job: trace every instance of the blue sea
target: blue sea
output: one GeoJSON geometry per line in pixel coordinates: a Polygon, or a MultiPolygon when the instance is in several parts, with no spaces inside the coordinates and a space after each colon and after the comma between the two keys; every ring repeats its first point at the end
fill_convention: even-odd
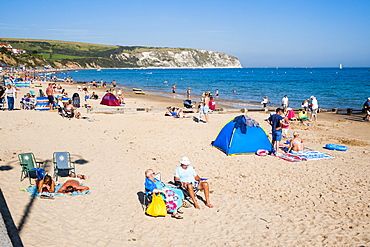
{"type": "Polygon", "coordinates": [[[191,87],[192,99],[198,101],[201,94],[206,91],[210,91],[214,94],[217,88],[219,92],[219,98],[237,107],[245,107],[251,104],[258,106],[264,96],[268,96],[272,106],[277,106],[281,104],[281,100],[284,95],[288,95],[290,107],[299,108],[304,100],[313,95],[317,98],[320,107],[324,109],[336,108],[343,109],[350,108],[361,109],[363,104],[370,95],[370,68],[365,68],[241,68],[237,69],[111,69],[70,71],[66,76],[71,77],[76,81],[84,81],[89,82],[93,80],[99,81],[103,79],[108,85],[115,79],[117,84],[129,88],[134,87],[171,97],[171,85],[176,84],[176,97],[185,99],[187,87],[191,87]]]}

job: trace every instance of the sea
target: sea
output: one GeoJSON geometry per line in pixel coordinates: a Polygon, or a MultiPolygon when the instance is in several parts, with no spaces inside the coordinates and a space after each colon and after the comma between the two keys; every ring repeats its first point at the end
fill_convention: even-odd
{"type": "Polygon", "coordinates": [[[361,109],[363,104],[370,95],[370,68],[249,68],[205,69],[155,69],[104,69],[98,70],[94,69],[71,71],[58,77],[71,77],[75,81],[90,82],[94,80],[98,82],[104,81],[110,86],[112,81],[116,80],[118,86],[126,88],[139,88],[146,92],[171,97],[186,98],[186,91],[190,86],[192,100],[197,101],[204,92],[209,91],[214,95],[217,88],[220,96],[215,99],[239,108],[250,107],[261,107],[260,102],[264,96],[268,96],[272,107],[279,106],[284,95],[289,97],[289,106],[293,108],[300,108],[303,101],[313,96],[317,98],[320,108],[327,109],[335,108],[342,109],[352,108],[361,109]],[[172,95],[172,87],[176,83],[176,94],[172,95]]]}

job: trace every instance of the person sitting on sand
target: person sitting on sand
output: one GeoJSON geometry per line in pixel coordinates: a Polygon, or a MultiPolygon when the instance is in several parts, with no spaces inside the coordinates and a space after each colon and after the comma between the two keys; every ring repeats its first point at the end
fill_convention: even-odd
{"type": "Polygon", "coordinates": [[[208,182],[204,181],[201,181],[201,179],[196,173],[194,169],[190,164],[190,161],[188,157],[183,157],[180,162],[180,166],[177,167],[175,171],[174,177],[175,183],[180,184],[183,188],[187,190],[194,203],[194,205],[196,209],[200,209],[200,207],[195,198],[195,191],[200,190],[204,190],[204,194],[206,199],[206,201],[205,205],[210,208],[213,208],[213,206],[210,202],[209,195],[209,186],[208,182]]]}
{"type": "Polygon", "coordinates": [[[89,190],[89,187],[80,185],[82,184],[82,183],[79,177],[68,177],[62,186],[57,192],[58,193],[72,194],[74,192],[81,193],[87,190],[89,190]]]}
{"type": "Polygon", "coordinates": [[[183,217],[179,215],[180,214],[184,213],[178,209],[182,206],[182,201],[184,198],[183,192],[179,189],[174,188],[167,185],[155,177],[156,176],[155,172],[151,169],[149,169],[145,171],[146,180],[145,178],[145,187],[146,191],[153,193],[163,193],[164,197],[164,200],[166,204],[167,211],[173,215],[171,217],[178,219],[183,219],[183,217]]]}
{"type": "Polygon", "coordinates": [[[37,180],[36,183],[38,189],[38,193],[47,192],[54,193],[55,191],[55,184],[50,175],[46,174],[42,180],[37,180]]]}
{"type": "Polygon", "coordinates": [[[69,100],[65,107],[65,109],[68,113],[69,112],[73,113],[76,118],[78,118],[82,115],[76,110],[78,109],[74,107],[72,103],[72,100],[69,100]]]}
{"type": "Polygon", "coordinates": [[[98,99],[98,95],[94,92],[92,92],[92,94],[90,96],[91,99],[97,100],[98,99]]]}
{"type": "Polygon", "coordinates": [[[301,138],[300,139],[299,134],[298,132],[294,132],[293,134],[293,138],[290,143],[289,146],[287,153],[288,152],[289,152],[293,154],[297,154],[302,152],[304,148],[303,142],[301,138]]]}

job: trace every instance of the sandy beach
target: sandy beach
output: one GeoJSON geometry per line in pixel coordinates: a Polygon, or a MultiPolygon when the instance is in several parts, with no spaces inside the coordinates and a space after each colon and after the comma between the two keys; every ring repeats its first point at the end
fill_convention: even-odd
{"type": "MultiPolygon", "coordinates": [[[[230,157],[210,145],[225,123],[241,113],[235,110],[211,114],[209,124],[195,122],[192,118],[178,119],[164,116],[164,112],[159,110],[144,112],[126,112],[122,114],[94,114],[81,110],[83,116],[89,117],[91,121],[84,119],[64,119],[55,112],[42,112],[24,110],[0,111],[0,163],[1,189],[15,225],[24,246],[188,246],[201,244],[205,246],[368,246],[370,242],[370,187],[369,150],[370,140],[369,123],[359,121],[360,117],[327,113],[318,114],[319,121],[308,126],[293,121],[288,135],[299,130],[306,147],[333,155],[335,159],[298,162],[288,162],[273,156],[242,155],[230,157]],[[182,221],[170,217],[154,218],[145,215],[139,199],[144,189],[144,171],[149,168],[160,171],[164,182],[172,181],[174,172],[182,156],[188,156],[199,175],[210,180],[212,210],[200,202],[201,210],[185,207],[182,221]],[[53,152],[66,151],[71,153],[72,161],[79,161],[76,167],[77,173],[88,176],[84,183],[91,188],[91,194],[80,196],[62,196],[52,200],[31,198],[29,193],[19,190],[29,185],[28,179],[19,182],[21,170],[17,154],[32,152],[38,161],[46,162],[46,172],[53,174],[53,152]],[[342,152],[323,149],[326,143],[348,145],[348,151],[342,152]]],[[[131,92],[125,91],[126,108],[144,108],[163,109],[168,106],[182,107],[182,100],[152,95],[135,95],[131,92]]],[[[269,115],[261,112],[249,112],[249,116],[257,120],[268,132],[271,128],[264,119],[269,115]]],[[[62,85],[71,96],[77,90],[76,85],[62,85]]],[[[99,107],[100,99],[86,102],[94,108],[99,107]]],[[[95,90],[101,98],[105,90],[95,90]]],[[[21,89],[20,94],[24,94],[30,89],[21,89]]],[[[19,96],[14,106],[19,109],[19,96]]],[[[9,234],[14,237],[18,233],[14,231],[9,234]]]]}

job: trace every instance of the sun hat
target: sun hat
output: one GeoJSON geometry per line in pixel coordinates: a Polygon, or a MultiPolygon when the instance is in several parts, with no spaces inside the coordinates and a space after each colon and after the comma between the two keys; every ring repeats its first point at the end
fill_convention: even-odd
{"type": "Polygon", "coordinates": [[[370,100],[370,97],[368,97],[368,100],[370,100]]]}
{"type": "Polygon", "coordinates": [[[190,161],[188,157],[183,157],[180,162],[181,164],[186,165],[190,165],[190,161]]]}
{"type": "Polygon", "coordinates": [[[312,96],[310,98],[312,99],[316,97],[312,96]]]}
{"type": "Polygon", "coordinates": [[[299,132],[294,132],[293,134],[294,138],[295,136],[299,136],[299,132]]]}

